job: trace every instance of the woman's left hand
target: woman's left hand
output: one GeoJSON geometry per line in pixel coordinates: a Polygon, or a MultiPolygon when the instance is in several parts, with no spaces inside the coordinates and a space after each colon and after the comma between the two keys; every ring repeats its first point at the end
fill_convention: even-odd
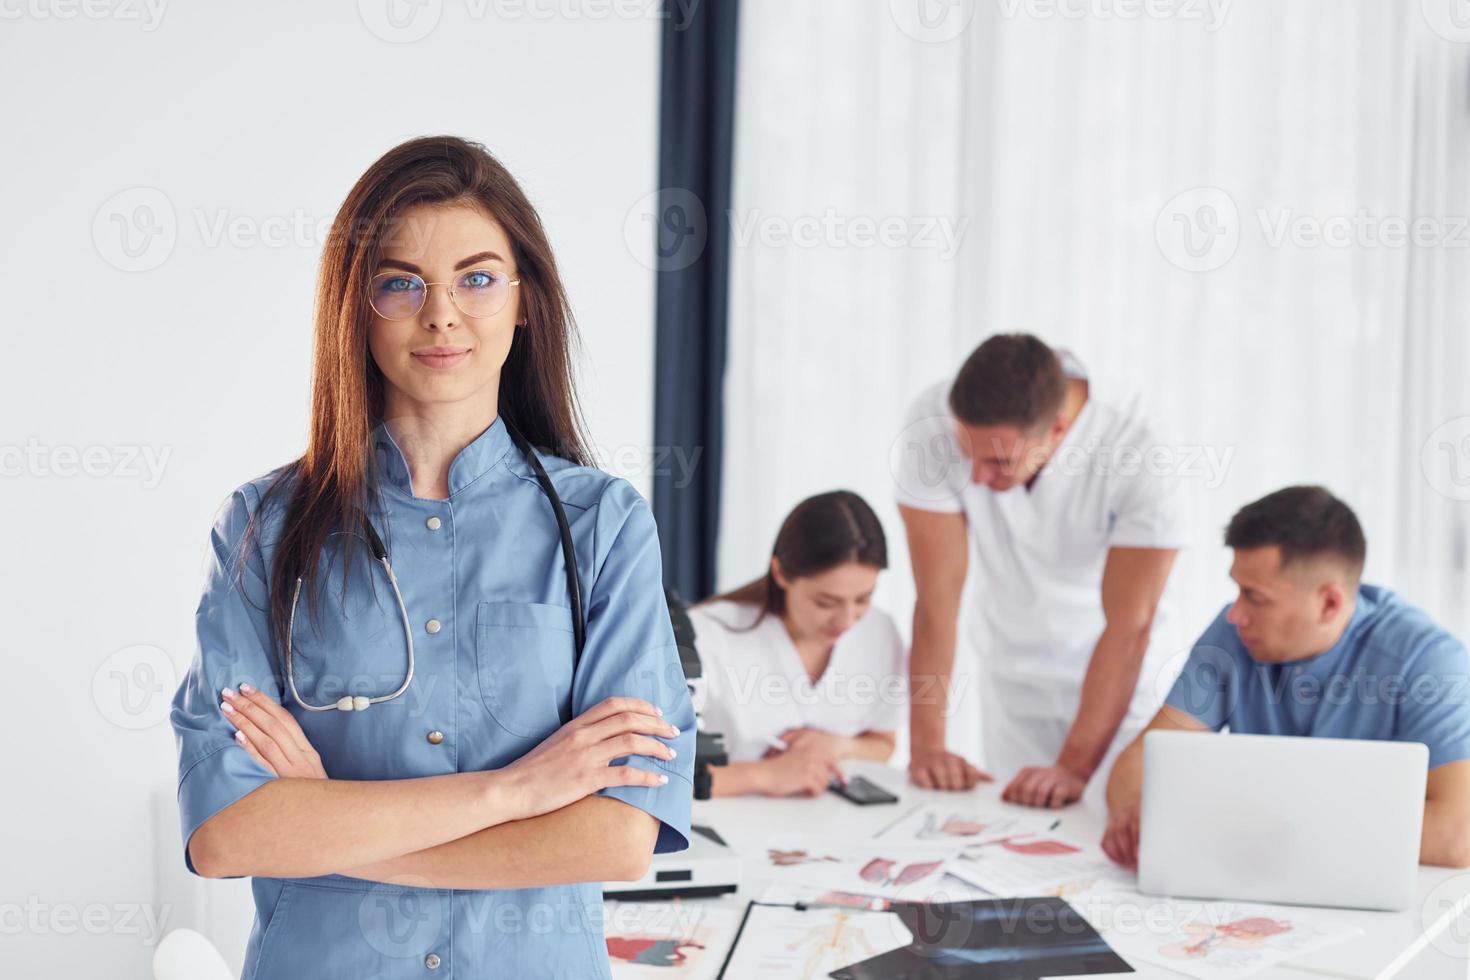
{"type": "MultiPolygon", "coordinates": [[[[852,740],[828,731],[816,728],[804,727],[786,730],[778,738],[787,745],[789,751],[800,746],[807,751],[818,751],[836,760],[844,759],[852,756],[852,740]]],[[[768,757],[779,753],[773,750],[767,753],[768,757]]]]}
{"type": "Polygon", "coordinates": [[[318,754],[291,713],[263,693],[247,684],[241,684],[239,693],[227,688],[222,689],[221,709],[237,730],[235,738],[255,759],[279,777],[328,779],[318,754]]]}

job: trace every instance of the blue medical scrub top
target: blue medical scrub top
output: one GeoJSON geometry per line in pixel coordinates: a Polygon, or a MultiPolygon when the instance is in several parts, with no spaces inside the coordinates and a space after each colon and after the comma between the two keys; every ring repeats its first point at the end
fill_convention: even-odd
{"type": "Polygon", "coordinates": [[[1261,663],[1253,659],[1222,611],[1196,642],[1165,703],[1212,728],[1247,734],[1350,738],[1420,742],[1429,748],[1429,769],[1470,757],[1470,660],[1464,645],[1385,587],[1359,586],[1355,611],[1337,644],[1316,657],[1282,663],[1261,663]]]}
{"type": "MultiPolygon", "coordinates": [[[[236,577],[242,533],[279,469],[238,488],[217,514],[197,622],[198,652],[173,701],[171,717],[179,754],[179,803],[187,867],[189,838],[204,820],[275,777],[239,746],[219,705],[221,688],[248,682],[287,705],[318,752],[330,779],[381,780],[500,768],[523,756],[563,724],[610,695],[638,696],[655,703],[680,731],[670,762],[637,755],[625,762],[670,776],[660,787],[615,787],[600,791],[659,818],[657,853],[688,847],[695,721],[662,591],[660,550],[649,506],[624,479],[542,455],[570,522],[587,610],[586,646],[576,672],[567,584],[555,515],[527,462],[498,418],[450,463],[448,500],[416,498],[402,452],[381,423],[372,436],[385,517],[373,518],[391,560],[414,633],[417,664],[412,683],[400,697],[359,712],[307,712],[283,693],[283,669],[266,625],[266,582],[282,520],[277,495],[261,515],[260,541],[236,577]]],[[[295,978],[610,978],[599,882],[522,889],[464,890],[397,886],[331,874],[312,878],[252,878],[256,915],[242,977],[276,980],[295,978]]],[[[406,649],[401,618],[382,568],[359,554],[344,570],[340,534],[322,552],[321,612],[314,623],[303,591],[292,635],[296,687],[310,704],[332,703],[345,694],[382,695],[397,689],[405,677],[406,649]]]]}

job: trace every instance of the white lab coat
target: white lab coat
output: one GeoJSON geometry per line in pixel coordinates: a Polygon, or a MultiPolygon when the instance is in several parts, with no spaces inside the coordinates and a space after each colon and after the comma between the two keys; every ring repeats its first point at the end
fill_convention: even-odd
{"type": "Polygon", "coordinates": [[[811,727],[850,737],[872,730],[896,730],[907,718],[907,654],[891,616],[873,607],[837,640],[825,670],[816,682],[812,682],[780,617],[768,614],[750,630],[759,610],[755,606],[721,600],[690,609],[706,687],[702,719],[704,730],[723,734],[731,762],[754,761],[764,756],[772,740],[790,728],[811,727]]]}
{"type": "MultiPolygon", "coordinates": [[[[1009,779],[1021,766],[1053,764],[1076,715],[1084,675],[1104,623],[1100,589],[1107,552],[1112,547],[1180,548],[1186,544],[1186,497],[1180,475],[1187,453],[1163,439],[1134,394],[1087,373],[1071,355],[1061,352],[1069,376],[1089,379],[1089,396],[1073,425],[1028,492],[1022,485],[1000,493],[970,482],[970,461],[961,454],[947,400],[950,380],[931,386],[914,402],[893,461],[899,504],[919,509],[964,513],[970,540],[970,571],[966,590],[968,634],[959,640],[975,652],[981,689],[981,726],[985,765],[999,779],[1009,779]]],[[[1128,714],[1090,788],[1089,799],[1098,801],[1113,759],[1152,717],[1162,699],[1158,677],[1181,647],[1171,593],[1167,587],[1155,618],[1145,662],[1128,714]]]]}

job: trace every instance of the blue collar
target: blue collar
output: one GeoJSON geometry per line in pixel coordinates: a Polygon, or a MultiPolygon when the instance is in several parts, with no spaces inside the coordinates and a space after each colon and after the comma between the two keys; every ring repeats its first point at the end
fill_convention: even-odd
{"type": "MultiPolygon", "coordinates": [[[[498,414],[496,420],[457,453],[451,462],[448,477],[450,496],[454,495],[477,480],[496,465],[514,446],[502,418],[498,414]]],[[[392,486],[409,495],[413,495],[409,471],[404,455],[389,430],[386,422],[380,422],[372,429],[371,442],[377,475],[381,482],[392,486]]]]}
{"type": "Polygon", "coordinates": [[[1371,617],[1378,606],[1378,602],[1360,585],[1357,592],[1353,614],[1337,640],[1329,649],[1313,657],[1284,663],[1283,667],[1295,669],[1301,673],[1308,674],[1324,683],[1350,665],[1343,662],[1349,658],[1349,652],[1358,646],[1358,636],[1365,622],[1371,617]]]}

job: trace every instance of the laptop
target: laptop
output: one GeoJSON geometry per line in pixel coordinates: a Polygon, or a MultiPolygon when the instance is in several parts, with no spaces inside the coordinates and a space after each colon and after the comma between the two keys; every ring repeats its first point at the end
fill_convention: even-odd
{"type": "Polygon", "coordinates": [[[1421,743],[1322,738],[1155,731],[1145,735],[1138,887],[1145,893],[1185,898],[1218,899],[1399,911],[1410,907],[1415,898],[1429,749],[1421,743]]]}

